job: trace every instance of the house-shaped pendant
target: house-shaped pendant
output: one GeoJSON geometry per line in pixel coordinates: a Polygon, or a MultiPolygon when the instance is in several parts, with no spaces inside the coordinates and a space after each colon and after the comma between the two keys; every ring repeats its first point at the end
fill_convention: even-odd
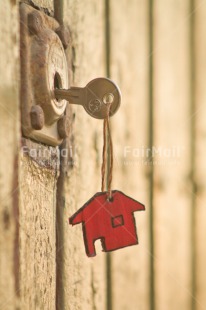
{"type": "Polygon", "coordinates": [[[133,199],[127,196],[123,193],[114,189],[112,192],[112,199],[109,201],[107,192],[100,192],[96,194],[80,209],[69,219],[69,223],[73,225],[82,223],[83,233],[86,252],[89,257],[94,257],[96,253],[94,244],[96,240],[100,239],[102,244],[103,251],[107,252],[133,245],[138,244],[138,240],[135,223],[134,212],[137,211],[145,210],[144,205],[133,199]]]}

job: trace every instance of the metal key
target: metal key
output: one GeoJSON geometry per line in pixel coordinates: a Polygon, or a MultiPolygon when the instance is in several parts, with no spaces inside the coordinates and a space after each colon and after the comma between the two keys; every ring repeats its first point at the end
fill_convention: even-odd
{"type": "Polygon", "coordinates": [[[60,89],[54,89],[56,99],[64,99],[68,101],[72,104],[82,105],[88,114],[95,118],[99,119],[103,119],[107,117],[108,109],[108,105],[111,103],[109,117],[115,114],[119,107],[121,102],[121,94],[119,89],[115,83],[109,79],[105,78],[96,78],[88,83],[84,88],[76,87],[72,87],[68,90],[60,89]]]}

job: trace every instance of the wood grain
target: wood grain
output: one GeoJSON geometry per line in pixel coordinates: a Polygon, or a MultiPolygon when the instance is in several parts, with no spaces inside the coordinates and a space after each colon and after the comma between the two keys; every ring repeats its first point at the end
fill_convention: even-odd
{"type": "Polygon", "coordinates": [[[149,234],[149,208],[148,210],[149,198],[148,192],[149,186],[147,176],[148,169],[146,156],[142,153],[148,148],[148,60],[149,56],[148,45],[148,7],[146,1],[129,1],[122,0],[117,3],[116,1],[110,1],[110,6],[111,14],[110,18],[111,28],[111,78],[115,80],[119,86],[122,92],[122,104],[116,115],[111,119],[114,149],[114,157],[115,165],[114,172],[113,189],[117,189],[145,204],[146,211],[135,215],[139,241],[139,245],[122,249],[112,254],[112,288],[113,292],[112,299],[113,309],[149,309],[150,300],[149,297],[149,263],[150,259],[149,234]]]}
{"type": "Polygon", "coordinates": [[[21,305],[21,309],[55,309],[56,297],[55,291],[56,287],[56,195],[57,167],[54,169],[54,163],[58,164],[58,157],[54,158],[55,150],[46,146],[42,146],[36,143],[32,143],[25,139],[21,155],[20,186],[20,212],[19,216],[20,234],[20,251],[21,305]],[[27,146],[28,152],[25,151],[27,146]],[[38,155],[36,157],[36,150],[38,155]]]}
{"type": "Polygon", "coordinates": [[[192,292],[191,281],[191,232],[190,228],[191,202],[191,181],[190,177],[191,165],[190,133],[191,133],[190,85],[190,10],[189,1],[167,1],[159,0],[154,2],[154,49],[153,53],[154,63],[154,143],[157,150],[154,162],[155,191],[154,195],[155,255],[154,259],[155,265],[155,275],[156,309],[190,309],[192,292]]]}

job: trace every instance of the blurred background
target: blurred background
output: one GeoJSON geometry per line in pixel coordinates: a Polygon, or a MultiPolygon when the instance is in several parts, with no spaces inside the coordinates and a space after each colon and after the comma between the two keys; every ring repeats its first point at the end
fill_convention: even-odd
{"type": "Polygon", "coordinates": [[[139,240],[139,245],[122,249],[109,254],[101,253],[101,243],[96,244],[97,256],[89,259],[85,254],[81,226],[68,226],[68,218],[101,188],[102,120],[91,119],[80,106],[70,108],[71,120],[70,136],[63,146],[69,150],[69,159],[60,159],[59,166],[50,155],[43,159],[40,154],[34,159],[27,153],[22,152],[22,145],[32,150],[49,150],[48,146],[22,138],[19,91],[21,82],[20,65],[19,1],[12,0],[0,1],[0,146],[1,150],[0,169],[0,212],[1,216],[0,237],[0,309],[33,309],[150,310],[206,310],[206,244],[204,240],[206,233],[206,158],[206,2],[202,0],[47,0],[21,1],[63,22],[70,29],[71,39],[66,51],[69,67],[70,85],[84,86],[92,79],[100,76],[109,77],[117,83],[122,93],[122,103],[120,109],[111,120],[114,154],[113,189],[118,189],[147,206],[145,212],[136,212],[135,216],[139,240]]]}
{"type": "Polygon", "coordinates": [[[206,309],[206,292],[205,261],[206,249],[204,242],[206,213],[205,208],[205,171],[204,148],[206,136],[205,121],[206,114],[205,95],[205,68],[206,34],[205,30],[206,6],[204,1],[158,1],[122,1],[118,4],[112,0],[110,14],[111,44],[110,49],[111,75],[119,84],[123,94],[123,103],[120,111],[112,121],[118,161],[116,168],[116,184],[146,204],[146,212],[136,215],[140,244],[137,248],[114,254],[112,265],[114,269],[114,292],[113,299],[122,309],[206,309]],[[128,307],[128,299],[132,305],[128,307]]]}

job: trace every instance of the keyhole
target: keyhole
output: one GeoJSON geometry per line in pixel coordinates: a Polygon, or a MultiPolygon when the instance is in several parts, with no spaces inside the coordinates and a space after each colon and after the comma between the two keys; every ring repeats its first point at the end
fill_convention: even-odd
{"type": "MultiPolygon", "coordinates": [[[[58,72],[56,72],[54,78],[54,89],[61,89],[62,87],[62,81],[60,76],[58,72]]],[[[62,99],[59,98],[58,100],[56,97],[56,99],[59,103],[62,99]]]]}

